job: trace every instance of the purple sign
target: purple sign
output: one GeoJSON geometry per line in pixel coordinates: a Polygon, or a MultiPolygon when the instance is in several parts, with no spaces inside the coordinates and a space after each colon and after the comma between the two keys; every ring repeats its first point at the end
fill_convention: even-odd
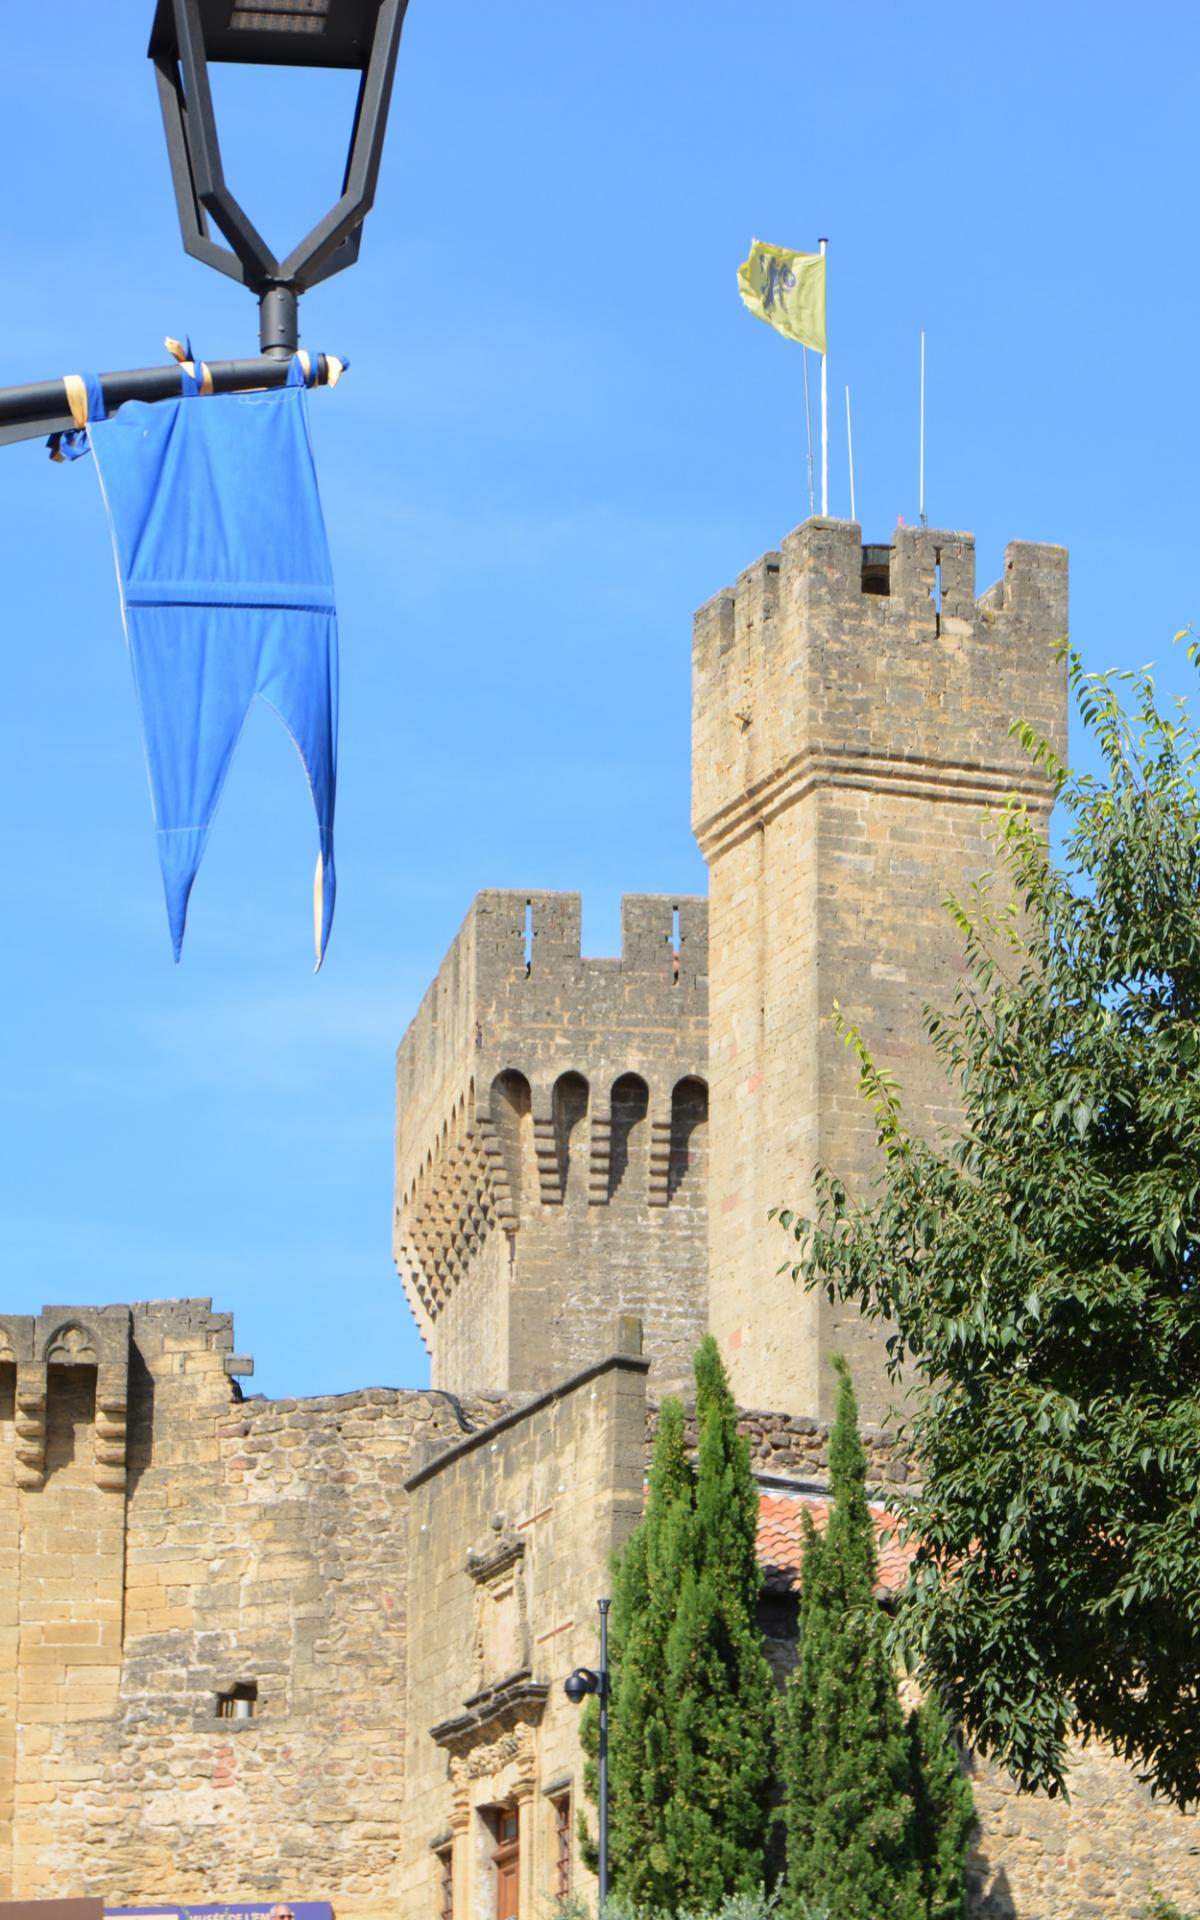
{"type": "Polygon", "coordinates": [[[104,1907],[105,1920],[134,1920],[134,1916],[141,1920],[333,1920],[332,1903],[321,1901],[244,1902],[233,1904],[202,1902],[154,1906],[104,1907]]]}

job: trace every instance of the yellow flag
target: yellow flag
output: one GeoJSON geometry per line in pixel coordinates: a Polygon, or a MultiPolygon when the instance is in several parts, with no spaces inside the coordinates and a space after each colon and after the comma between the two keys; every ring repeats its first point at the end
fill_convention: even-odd
{"type": "Polygon", "coordinates": [[[783,334],[823,355],[826,351],[826,263],[823,255],[798,252],[765,244],[755,239],[748,259],[738,267],[739,295],[751,312],[783,334]]]}

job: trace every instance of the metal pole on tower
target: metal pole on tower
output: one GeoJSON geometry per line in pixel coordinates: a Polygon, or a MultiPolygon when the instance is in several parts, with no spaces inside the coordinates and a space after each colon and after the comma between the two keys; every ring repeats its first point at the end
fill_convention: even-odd
{"type": "MultiPolygon", "coordinates": [[[[821,355],[821,512],[823,517],[828,514],[828,403],[827,380],[827,352],[821,355]]],[[[819,241],[820,253],[823,259],[827,256],[828,239],[823,237],[819,241]]]]}
{"type": "Polygon", "coordinates": [[[849,474],[851,519],[856,520],[856,514],[852,429],[850,388],[847,383],[845,389],[849,474]]]}
{"type": "Polygon", "coordinates": [[[925,503],[925,332],[922,328],[920,335],[920,400],[919,471],[919,515],[922,526],[926,525],[925,503]]]}
{"type": "Polygon", "coordinates": [[[807,449],[807,473],[810,516],[815,514],[814,461],[813,454],[811,410],[807,359],[808,347],[803,345],[804,385],[807,449]]]}

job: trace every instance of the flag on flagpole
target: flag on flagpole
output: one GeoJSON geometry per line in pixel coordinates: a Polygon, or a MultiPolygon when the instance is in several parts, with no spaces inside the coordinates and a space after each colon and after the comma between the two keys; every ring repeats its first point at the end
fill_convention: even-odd
{"type": "Polygon", "coordinates": [[[799,252],[770,245],[754,239],[750,255],[738,268],[739,293],[744,304],[756,316],[786,336],[824,356],[826,349],[826,262],[823,255],[799,252]]]}

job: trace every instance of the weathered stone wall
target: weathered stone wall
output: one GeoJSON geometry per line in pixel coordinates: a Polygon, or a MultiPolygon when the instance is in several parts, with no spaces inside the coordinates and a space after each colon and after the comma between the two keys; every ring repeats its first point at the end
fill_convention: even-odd
{"type": "Polygon", "coordinates": [[[705,1320],[706,1206],[707,917],[704,901],[632,895],[623,901],[620,959],[582,958],[578,894],[479,894],[398,1050],[395,1253],[413,1311],[431,1352],[434,1383],[454,1389],[488,1387],[540,1390],[598,1356],[614,1314],[641,1316],[655,1377],[668,1386],[684,1378],[705,1320]]]}
{"type": "MultiPolygon", "coordinates": [[[[737,1423],[739,1433],[749,1442],[752,1469],[760,1476],[776,1476],[819,1490],[829,1486],[828,1451],[832,1422],[809,1417],[740,1408],[737,1423]]],[[[873,1496],[884,1498],[899,1488],[909,1490],[917,1483],[912,1463],[898,1445],[895,1432],[862,1422],[859,1429],[868,1460],[868,1487],[873,1496]]],[[[660,1405],[654,1401],[647,1405],[646,1457],[649,1464],[658,1428],[660,1405]]],[[[699,1444],[694,1401],[684,1401],[687,1444],[694,1454],[699,1444]]]]}
{"type": "MultiPolygon", "coordinates": [[[[89,1368],[50,1366],[44,1485],[13,1489],[14,1425],[0,1401],[0,1514],[15,1514],[20,1580],[14,1596],[6,1538],[0,1545],[0,1738],[13,1753],[14,1830],[0,1865],[14,1898],[100,1893],[111,1904],[289,1897],[331,1898],[343,1916],[391,1911],[397,1877],[408,1590],[404,1479],[415,1451],[460,1438],[511,1403],[384,1389],[303,1401],[239,1401],[225,1367],[233,1342],[231,1322],[202,1301],[141,1305],[123,1310],[129,1356],[128,1494],[96,1487],[89,1368]],[[256,1692],[251,1719],[221,1718],[218,1699],[239,1687],[256,1692]]],[[[87,1330],[96,1318],[84,1309],[72,1317],[87,1330]]]]}
{"type": "Polygon", "coordinates": [[[0,1446],[0,1511],[6,1530],[0,1549],[0,1897],[19,1897],[37,1858],[54,1837],[52,1798],[39,1763],[58,1726],[84,1738],[87,1723],[107,1720],[114,1711],[120,1672],[124,1558],[123,1502],[129,1310],[121,1306],[92,1312],[86,1322],[71,1308],[46,1308],[39,1317],[17,1316],[0,1319],[0,1446]]]}
{"type": "MultiPolygon", "coordinates": [[[[621,1329],[627,1351],[542,1396],[454,1396],[380,1388],[299,1402],[238,1399],[231,1320],[197,1301],[122,1308],[51,1310],[35,1321],[0,1321],[17,1361],[0,1364],[0,1862],[5,1898],[100,1894],[112,1905],[322,1896],[347,1920],[429,1912],[439,1848],[452,1848],[462,1912],[486,1915],[496,1808],[519,1809],[524,1910],[535,1911],[555,1890],[554,1798],[579,1792],[578,1714],[560,1690],[566,1672],[595,1660],[595,1600],[609,1588],[608,1556],[641,1514],[645,1461],[656,1425],[634,1327],[621,1329]],[[256,1693],[250,1719],[223,1718],[217,1703],[238,1688],[256,1693]]],[[[1153,1802],[1119,1761],[1090,1749],[1076,1762],[1070,1807],[1016,1796],[1006,1780],[980,1767],[974,1781],[982,1819],[972,1920],[1111,1920],[1137,1913],[1151,1886],[1200,1906],[1200,1824],[1153,1802]]],[[[828,1422],[753,1410],[740,1417],[759,1471],[819,1488],[827,1478],[828,1422]]],[[[908,1475],[888,1432],[865,1427],[873,1483],[884,1496],[908,1475]]],[[[767,1622],[781,1667],[792,1645],[785,1593],[772,1589],[767,1622]]]]}
{"type": "Polygon", "coordinates": [[[18,1496],[15,1481],[15,1364],[0,1357],[0,1901],[12,1898],[12,1850],[18,1714],[19,1602],[20,1597],[18,1496]]]}
{"type": "Polygon", "coordinates": [[[1151,1797],[1128,1766],[1106,1750],[1089,1747],[1075,1752],[1069,1782],[1071,1803],[1019,1794],[1007,1776],[977,1762],[971,1777],[982,1828],[972,1863],[971,1920],[1143,1920],[1155,1891],[1174,1901],[1184,1915],[1200,1913],[1200,1815],[1185,1814],[1151,1797]]]}
{"type": "MultiPolygon", "coordinates": [[[[597,1663],[597,1599],[610,1590],[609,1558],[642,1514],[646,1369],[635,1324],[619,1335],[628,1349],[561,1385],[478,1437],[468,1439],[410,1479],[411,1607],[400,1913],[421,1920],[438,1909],[439,1852],[452,1854],[456,1913],[483,1917],[494,1911],[494,1852],[499,1811],[514,1809],[519,1817],[521,1914],[548,1912],[555,1889],[554,1796],[571,1795],[572,1823],[581,1787],[578,1709],[566,1699],[561,1682],[576,1666],[597,1663]]],[[[589,1878],[573,1860],[574,1886],[584,1888],[589,1878]]]]}
{"type": "Polygon", "coordinates": [[[1064,749],[1065,673],[1050,644],[1066,630],[1066,552],[1019,542],[1007,549],[1003,580],[976,603],[971,535],[899,528],[893,549],[863,549],[856,524],[812,519],[697,614],[694,653],[693,823],[710,868],[711,1004],[710,1321],[730,1365],[739,1400],[820,1415],[832,1410],[831,1351],[849,1354],[865,1414],[885,1419],[889,1396],[879,1360],[879,1331],[778,1275],[788,1244],[766,1213],[780,1203],[803,1209],[810,1198],[809,1170],[822,1163],[860,1187],[874,1163],[873,1132],[856,1090],[854,1062],[831,1027],[834,1000],[861,1029],[878,1062],[900,1078],[911,1118],[926,1129],[953,1118],[953,1106],[921,1026],[924,1003],[949,1003],[960,964],[958,937],[941,903],[992,865],[983,810],[1015,790],[1045,814],[1050,788],[1008,734],[1013,718],[1026,719],[1064,749]]]}

